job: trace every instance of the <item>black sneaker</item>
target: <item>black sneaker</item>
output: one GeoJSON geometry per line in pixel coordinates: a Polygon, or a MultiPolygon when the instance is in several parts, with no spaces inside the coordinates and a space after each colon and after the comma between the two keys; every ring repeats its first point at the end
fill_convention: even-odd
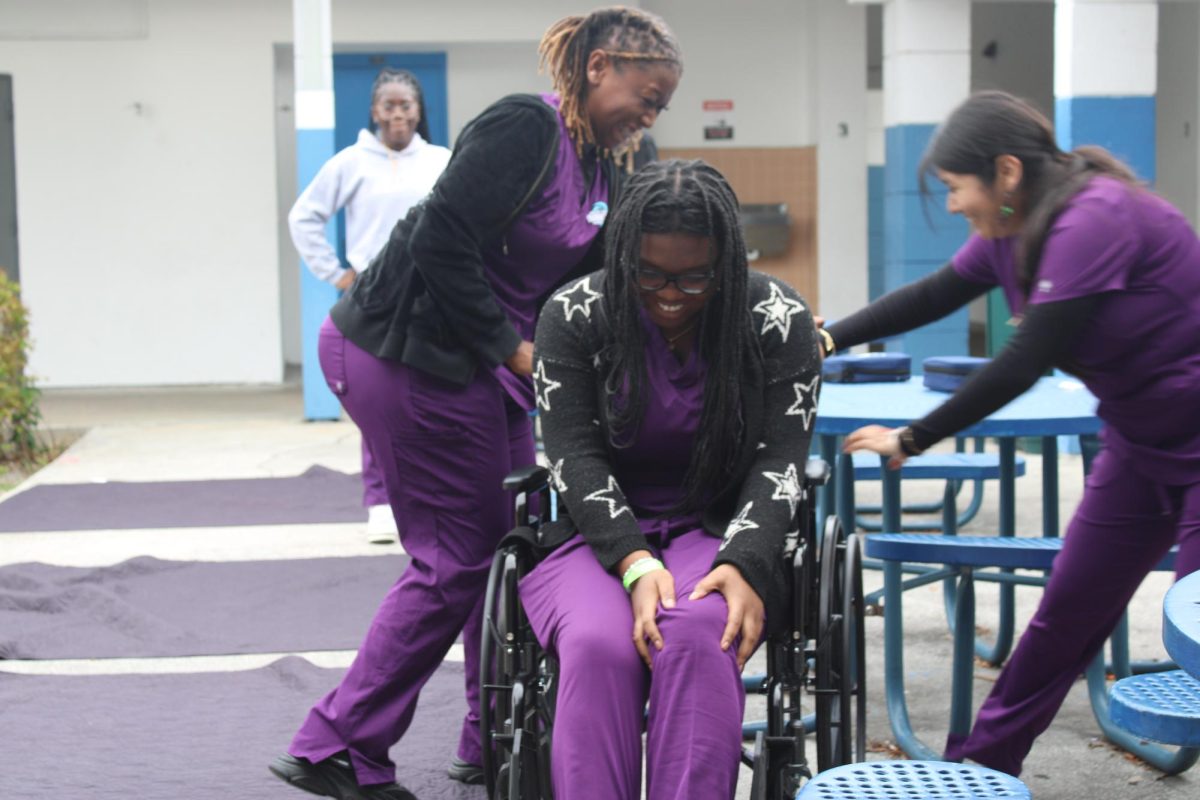
{"type": "Polygon", "coordinates": [[[447,773],[451,779],[469,785],[480,785],[484,784],[484,772],[482,766],[472,764],[460,758],[455,757],[448,768],[447,773]]]}
{"type": "Polygon", "coordinates": [[[287,754],[276,758],[269,766],[270,772],[288,784],[312,794],[346,800],[417,800],[414,794],[394,782],[359,786],[347,754],[342,753],[316,763],[287,754]]]}

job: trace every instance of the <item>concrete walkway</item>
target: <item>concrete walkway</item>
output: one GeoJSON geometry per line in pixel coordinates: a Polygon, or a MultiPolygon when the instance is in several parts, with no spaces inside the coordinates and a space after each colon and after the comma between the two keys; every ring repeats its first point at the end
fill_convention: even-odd
{"type": "MultiPolygon", "coordinates": [[[[344,471],[359,470],[359,437],[350,422],[304,422],[299,387],[288,385],[256,388],[228,388],[46,391],[41,408],[50,430],[86,430],[61,458],[12,491],[40,483],[184,480],[297,475],[315,464],[344,471]]],[[[367,544],[359,523],[193,529],[143,530],[19,533],[2,535],[0,564],[34,561],[75,566],[114,564],[142,554],[172,560],[243,560],[395,554],[397,547],[367,544]]],[[[1194,773],[1168,779],[1102,742],[1080,681],[1052,727],[1036,744],[1023,776],[1037,798],[1200,798],[1200,776],[1194,773]]],[[[948,702],[950,640],[945,626],[939,585],[909,592],[904,599],[907,636],[906,666],[912,722],[930,744],[942,741],[948,702]]],[[[51,673],[214,671],[255,668],[283,654],[258,654],[234,657],[0,662],[0,670],[51,673]]],[[[1137,658],[1164,658],[1160,637],[1161,600],[1171,576],[1159,573],[1148,579],[1131,607],[1132,649],[1137,658]]],[[[882,686],[882,619],[867,619],[871,758],[893,757],[882,686]]],[[[1018,480],[1018,531],[1024,535],[1040,531],[1040,459],[1029,457],[1028,475],[1018,480]]],[[[1062,457],[1061,518],[1066,522],[1083,486],[1079,457],[1062,457]]],[[[996,529],[996,497],[991,491],[979,516],[966,531],[988,532],[996,529]]],[[[1039,591],[1018,589],[1018,631],[1031,615],[1039,591]]],[[[993,589],[980,588],[978,620],[983,628],[995,617],[993,589]]],[[[353,653],[299,654],[325,667],[347,664],[353,653]]],[[[976,703],[986,693],[998,672],[982,666],[977,670],[976,703]]],[[[937,498],[940,488],[905,485],[906,499],[937,498]]],[[[868,485],[859,490],[860,502],[877,502],[877,493],[868,485]]],[[[877,573],[867,572],[868,592],[881,584],[877,573]]],[[[748,772],[738,794],[748,797],[748,772]]],[[[752,700],[747,716],[759,714],[752,700]]]]}

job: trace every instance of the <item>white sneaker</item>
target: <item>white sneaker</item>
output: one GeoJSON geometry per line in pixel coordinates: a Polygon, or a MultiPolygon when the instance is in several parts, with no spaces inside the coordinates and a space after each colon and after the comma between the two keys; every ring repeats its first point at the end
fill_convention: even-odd
{"type": "Polygon", "coordinates": [[[398,528],[391,507],[387,505],[377,505],[368,507],[368,519],[366,529],[368,541],[373,544],[391,544],[398,543],[398,528]]]}

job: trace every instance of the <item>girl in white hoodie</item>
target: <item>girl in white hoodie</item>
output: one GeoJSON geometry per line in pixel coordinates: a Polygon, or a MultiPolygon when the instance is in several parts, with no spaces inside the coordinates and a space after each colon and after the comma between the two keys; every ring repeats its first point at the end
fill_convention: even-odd
{"type": "MultiPolygon", "coordinates": [[[[415,76],[408,71],[384,68],[374,82],[370,109],[371,130],[360,130],[356,143],[340,151],[324,165],[298,199],[287,217],[293,242],[311,273],[341,290],[348,288],[357,274],[368,268],[372,259],[383,248],[396,222],[429,193],[450,158],[450,150],[430,143],[422,90],[415,76]],[[345,208],[347,264],[343,264],[325,234],[329,219],[345,208]]],[[[368,510],[367,535],[371,542],[388,543],[397,540],[397,524],[390,509],[382,477],[364,440],[362,451],[364,503],[368,510]]]]}

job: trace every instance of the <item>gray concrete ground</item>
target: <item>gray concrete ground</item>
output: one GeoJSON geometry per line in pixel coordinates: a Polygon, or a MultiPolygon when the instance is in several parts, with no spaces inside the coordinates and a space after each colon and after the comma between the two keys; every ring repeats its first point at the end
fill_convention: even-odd
{"type": "MultiPolygon", "coordinates": [[[[48,430],[85,432],[63,456],[13,491],[38,483],[233,478],[296,475],[315,464],[348,471],[358,470],[358,433],[349,422],[304,423],[299,387],[46,391],[42,406],[48,430]]],[[[110,565],[142,554],[167,559],[221,560],[324,557],[395,553],[395,547],[368,545],[357,523],[176,530],[166,537],[155,531],[49,532],[4,535],[0,564],[34,561],[67,565],[110,565]]],[[[1037,798],[1056,800],[1095,800],[1099,798],[1192,798],[1200,796],[1200,776],[1191,773],[1169,778],[1103,743],[1089,707],[1083,681],[1078,682],[1050,730],[1037,741],[1023,776],[1037,798]]],[[[914,590],[905,595],[907,696],[913,724],[929,743],[941,743],[947,724],[950,642],[946,629],[939,586],[914,590]]],[[[127,659],[98,661],[0,662],[0,671],[86,673],[251,669],[280,654],[188,659],[127,659]]],[[[883,694],[882,618],[867,618],[870,758],[894,757],[883,694]]],[[[1131,605],[1132,651],[1139,658],[1164,658],[1160,635],[1161,600],[1171,576],[1161,573],[1150,576],[1131,605]]],[[[1028,475],[1018,480],[1018,532],[1036,536],[1041,526],[1040,458],[1030,456],[1028,475]]],[[[1082,489],[1079,457],[1061,458],[1061,517],[1065,525],[1082,489]]],[[[993,489],[969,531],[985,533],[996,530],[996,494],[993,489]]],[[[1018,589],[1018,631],[1030,616],[1040,593],[1035,589],[1018,589]]],[[[995,591],[983,587],[979,599],[979,625],[985,629],[995,617],[995,591]]],[[[981,701],[998,672],[982,665],[976,671],[976,704],[981,701]]],[[[348,663],[352,652],[301,654],[325,667],[348,663]]],[[[936,499],[941,491],[937,486],[906,484],[905,499],[936,499]]],[[[877,500],[876,488],[868,485],[859,489],[860,502],[877,500]]],[[[868,591],[881,585],[878,573],[867,572],[868,591]]],[[[748,797],[748,773],[739,787],[739,797],[748,797]]],[[[748,717],[760,715],[755,701],[751,700],[748,717]]]]}

